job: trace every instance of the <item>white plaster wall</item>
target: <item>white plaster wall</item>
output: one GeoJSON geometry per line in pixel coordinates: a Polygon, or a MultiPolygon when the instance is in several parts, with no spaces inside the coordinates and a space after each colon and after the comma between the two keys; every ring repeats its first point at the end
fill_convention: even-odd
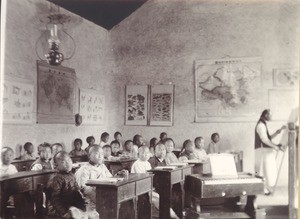
{"type": "MultiPolygon", "coordinates": [[[[78,87],[96,90],[105,95],[106,101],[106,120],[104,125],[98,126],[80,126],[60,124],[42,124],[22,125],[3,124],[2,137],[2,146],[11,146],[16,152],[17,157],[19,153],[18,148],[26,142],[30,141],[36,146],[43,142],[48,142],[53,143],[58,142],[62,142],[68,152],[72,149],[72,143],[75,138],[82,138],[84,147],[87,145],[85,140],[87,136],[92,135],[96,138],[96,142],[100,142],[100,136],[102,132],[107,130],[108,123],[114,116],[111,110],[111,105],[114,92],[111,92],[110,86],[112,82],[112,71],[114,63],[110,54],[110,43],[108,31],[88,21],[84,20],[80,23],[67,31],[74,39],[76,43],[76,53],[72,59],[64,61],[62,65],[75,69],[77,78],[77,83],[78,87]]],[[[28,0],[24,1],[16,0],[9,0],[7,3],[7,19],[5,37],[6,37],[4,71],[4,78],[9,77],[13,78],[17,80],[24,79],[31,81],[36,87],[36,77],[37,73],[36,66],[36,61],[38,58],[35,53],[35,44],[41,32],[38,28],[37,14],[48,11],[49,3],[43,0],[28,0]]],[[[62,49],[68,42],[62,40],[62,49]]],[[[60,11],[67,13],[64,9],[60,11]]],[[[73,14],[72,16],[78,17],[73,14]]]]}
{"type": "MultiPolygon", "coordinates": [[[[136,133],[140,133],[148,143],[152,137],[158,137],[161,131],[165,131],[175,140],[177,147],[180,147],[185,139],[193,139],[197,136],[204,136],[207,145],[210,141],[210,135],[214,132],[218,132],[221,137],[220,146],[225,149],[244,150],[244,171],[254,171],[254,128],[257,121],[241,123],[194,123],[195,112],[194,97],[194,73],[193,69],[194,61],[200,59],[216,59],[226,57],[244,57],[261,56],[263,60],[262,65],[263,95],[256,98],[263,98],[264,104],[257,114],[257,120],[263,108],[268,108],[267,95],[267,90],[272,87],[272,68],[298,67],[299,53],[299,33],[298,4],[285,4],[278,2],[240,1],[172,1],[150,0],[138,10],[111,31],[111,37],[114,57],[119,74],[126,76],[126,80],[120,80],[118,84],[123,90],[119,95],[117,101],[121,105],[117,108],[118,114],[116,126],[123,132],[123,136],[130,138],[136,133]],[[175,83],[174,127],[156,127],[124,126],[124,91],[126,84],[165,84],[169,82],[175,83]]],[[[275,131],[282,123],[272,123],[270,129],[275,131]]],[[[285,165],[285,175],[281,178],[286,178],[287,166],[285,165]]],[[[283,185],[288,181],[284,180],[283,185]]]]}

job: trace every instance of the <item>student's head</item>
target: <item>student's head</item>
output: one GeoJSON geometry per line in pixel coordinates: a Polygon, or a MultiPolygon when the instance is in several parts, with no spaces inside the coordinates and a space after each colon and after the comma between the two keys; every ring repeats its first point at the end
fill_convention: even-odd
{"type": "Polygon", "coordinates": [[[198,149],[203,149],[204,147],[204,141],[203,137],[199,136],[201,137],[196,137],[194,141],[195,147],[198,149]]]}
{"type": "Polygon", "coordinates": [[[54,145],[53,143],[51,147],[53,156],[60,151],[63,151],[63,146],[59,143],[54,143],[54,145]]]}
{"type": "Polygon", "coordinates": [[[183,147],[187,153],[193,153],[195,148],[194,144],[193,143],[190,139],[186,140],[185,140],[183,144],[183,147]]]}
{"type": "Polygon", "coordinates": [[[167,133],[166,132],[162,132],[161,134],[160,132],[160,141],[164,143],[167,138],[167,133]]]}
{"type": "Polygon", "coordinates": [[[89,160],[95,164],[99,164],[103,163],[104,157],[103,149],[102,148],[100,145],[93,145],[89,150],[89,160]]]}
{"type": "Polygon", "coordinates": [[[2,164],[7,165],[9,165],[12,161],[14,157],[14,152],[12,148],[8,147],[3,147],[1,150],[1,158],[2,164]]]}
{"type": "Polygon", "coordinates": [[[101,141],[105,142],[106,144],[109,140],[109,134],[106,132],[105,132],[101,134],[101,141]]]}
{"type": "Polygon", "coordinates": [[[75,149],[76,150],[80,151],[82,146],[82,140],[78,138],[77,137],[74,141],[74,145],[75,149]]]}
{"type": "Polygon", "coordinates": [[[60,152],[56,153],[53,159],[55,168],[56,169],[60,172],[70,172],[72,169],[72,163],[73,163],[68,153],[64,151],[58,151],[60,152]]]}
{"type": "Polygon", "coordinates": [[[43,144],[40,152],[40,158],[44,161],[49,161],[52,157],[52,153],[51,146],[48,144],[43,144]]]}
{"type": "Polygon", "coordinates": [[[157,158],[164,159],[166,155],[166,148],[164,144],[160,143],[158,143],[155,147],[155,155],[157,158]]]}
{"type": "Polygon", "coordinates": [[[90,145],[93,145],[95,142],[95,138],[93,136],[89,136],[86,138],[86,142],[90,145]]]}
{"type": "Polygon", "coordinates": [[[106,144],[108,145],[104,145],[102,148],[103,150],[104,158],[109,158],[107,157],[111,156],[112,149],[110,145],[106,144]]]}
{"type": "Polygon", "coordinates": [[[137,134],[137,136],[136,134],[133,138],[133,144],[139,146],[137,147],[141,147],[143,144],[143,140],[142,136],[137,134]]]}
{"type": "Polygon", "coordinates": [[[150,147],[156,147],[154,146],[158,143],[158,139],[154,137],[154,139],[153,137],[150,141],[150,147]]]}
{"type": "Polygon", "coordinates": [[[24,149],[28,154],[32,154],[34,152],[34,148],[32,143],[30,142],[26,142],[24,145],[24,149]]]}
{"type": "Polygon", "coordinates": [[[260,120],[266,121],[270,121],[271,119],[271,114],[270,109],[265,109],[262,113],[260,117],[260,120]]]}
{"type": "Polygon", "coordinates": [[[125,140],[124,146],[125,150],[129,152],[131,152],[133,149],[133,141],[131,140],[127,140],[126,142],[125,140]]]}
{"type": "Polygon", "coordinates": [[[112,153],[116,153],[120,151],[120,144],[117,140],[113,140],[115,141],[112,141],[110,145],[111,147],[112,153]]]}
{"type": "Polygon", "coordinates": [[[211,136],[211,140],[216,143],[219,142],[220,137],[218,133],[213,133],[211,136]]]}
{"type": "Polygon", "coordinates": [[[165,143],[164,143],[166,148],[166,152],[169,153],[173,151],[175,146],[175,144],[172,138],[167,138],[165,139],[165,143]]]}
{"type": "Polygon", "coordinates": [[[150,152],[148,147],[146,146],[141,146],[138,150],[138,155],[140,160],[145,161],[147,161],[149,158],[150,152]]]}
{"type": "Polygon", "coordinates": [[[114,133],[114,139],[120,142],[122,139],[122,134],[121,133],[117,131],[117,132],[114,133]]]}

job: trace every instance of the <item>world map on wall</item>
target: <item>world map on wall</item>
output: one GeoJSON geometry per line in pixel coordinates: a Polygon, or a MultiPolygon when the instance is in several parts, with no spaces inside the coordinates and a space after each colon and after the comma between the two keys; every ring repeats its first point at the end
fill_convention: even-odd
{"type": "Polygon", "coordinates": [[[252,116],[253,112],[260,112],[260,106],[257,94],[258,94],[261,86],[261,64],[259,58],[244,58],[242,59],[206,60],[196,62],[195,70],[196,82],[196,101],[197,113],[196,118],[206,117],[224,117],[228,116],[247,117],[252,116]]]}

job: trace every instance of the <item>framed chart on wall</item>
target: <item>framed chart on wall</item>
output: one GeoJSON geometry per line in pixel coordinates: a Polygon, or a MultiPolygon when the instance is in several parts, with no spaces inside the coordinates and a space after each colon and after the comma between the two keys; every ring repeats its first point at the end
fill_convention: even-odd
{"type": "Polygon", "coordinates": [[[3,115],[3,123],[20,124],[29,124],[33,123],[33,116],[34,94],[34,85],[28,82],[19,81],[16,79],[7,80],[5,79],[3,83],[2,111],[3,115]]]}
{"type": "Polygon", "coordinates": [[[37,61],[37,123],[47,123],[70,124],[74,124],[74,115],[75,93],[75,79],[76,77],[74,69],[69,68],[61,66],[53,66],[41,61],[37,61]]]}
{"type": "Polygon", "coordinates": [[[82,116],[82,120],[84,125],[102,125],[104,124],[105,108],[105,97],[98,92],[94,90],[84,89],[80,89],[79,101],[79,105],[80,115],[82,116]]]}
{"type": "Polygon", "coordinates": [[[155,86],[151,86],[150,105],[150,125],[153,126],[172,126],[173,124],[174,110],[174,85],[153,85],[155,86]]]}
{"type": "Polygon", "coordinates": [[[128,85],[126,86],[125,99],[125,125],[147,125],[148,105],[148,85],[128,85]]]}

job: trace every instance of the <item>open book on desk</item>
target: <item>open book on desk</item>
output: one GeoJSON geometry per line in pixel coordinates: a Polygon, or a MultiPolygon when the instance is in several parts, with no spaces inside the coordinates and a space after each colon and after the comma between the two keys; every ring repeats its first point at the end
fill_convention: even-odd
{"type": "Polygon", "coordinates": [[[91,179],[90,179],[86,182],[90,184],[105,183],[115,183],[121,181],[123,181],[124,178],[117,177],[119,178],[113,177],[107,177],[107,178],[91,179]]]}
{"type": "Polygon", "coordinates": [[[173,163],[169,164],[169,166],[173,166],[182,167],[188,165],[188,163],[182,162],[175,162],[177,163],[173,163]]]}
{"type": "Polygon", "coordinates": [[[177,168],[177,166],[158,166],[153,169],[157,170],[173,170],[177,168]]]}

